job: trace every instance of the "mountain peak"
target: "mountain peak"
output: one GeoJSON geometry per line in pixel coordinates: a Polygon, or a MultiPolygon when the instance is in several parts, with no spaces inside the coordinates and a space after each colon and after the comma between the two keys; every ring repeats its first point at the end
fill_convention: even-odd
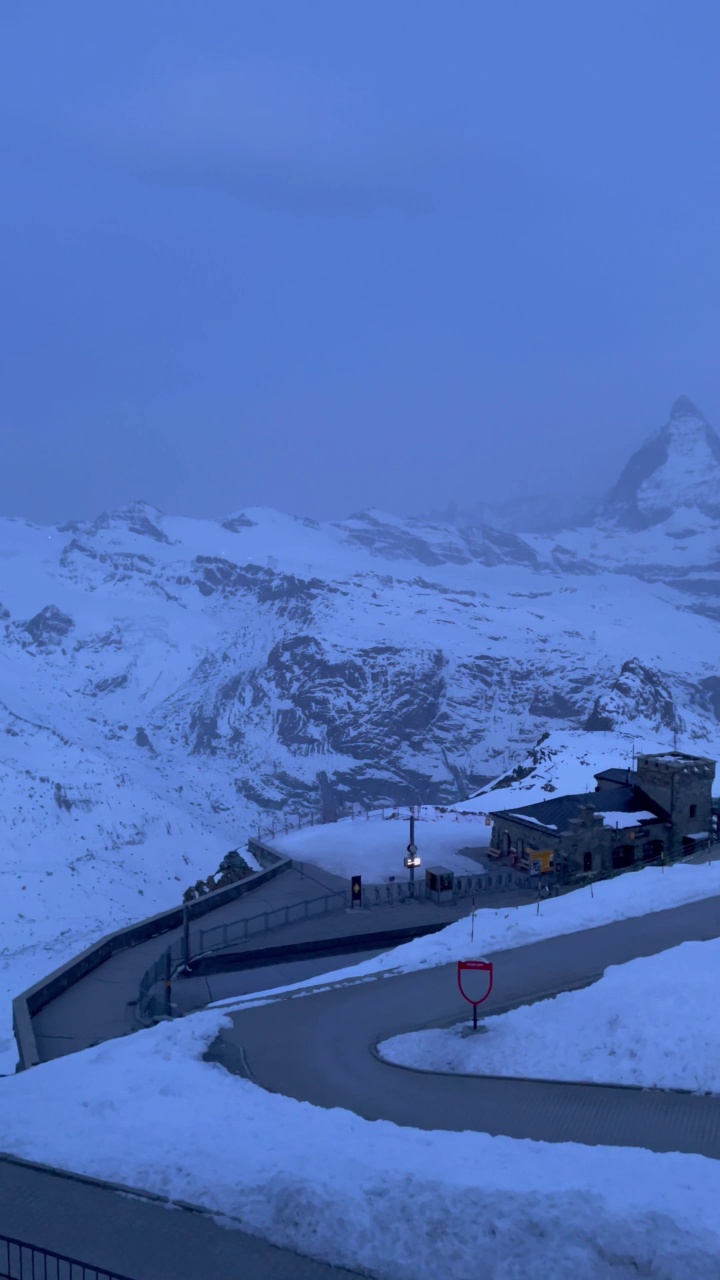
{"type": "Polygon", "coordinates": [[[703,414],[690,398],[685,395],[681,395],[672,403],[669,422],[688,420],[694,420],[707,425],[707,421],[703,414]]]}
{"type": "Polygon", "coordinates": [[[600,509],[600,515],[625,528],[643,529],[662,523],[681,508],[687,508],[714,519],[720,519],[720,438],[697,406],[683,394],[672,405],[668,422],[648,438],[638,451],[632,455],[617,482],[607,495],[600,509]]]}

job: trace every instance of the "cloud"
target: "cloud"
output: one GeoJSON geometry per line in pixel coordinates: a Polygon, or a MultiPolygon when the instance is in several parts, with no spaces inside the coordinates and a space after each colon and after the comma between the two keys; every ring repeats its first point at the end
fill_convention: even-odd
{"type": "Polygon", "coordinates": [[[96,153],[129,166],[151,180],[218,189],[248,204],[298,213],[361,216],[382,208],[417,213],[441,204],[474,205],[492,197],[504,199],[514,180],[494,155],[474,137],[420,128],[383,111],[379,103],[361,90],[293,64],[277,60],[255,59],[219,65],[181,68],[95,114],[92,126],[82,126],[96,153]]]}

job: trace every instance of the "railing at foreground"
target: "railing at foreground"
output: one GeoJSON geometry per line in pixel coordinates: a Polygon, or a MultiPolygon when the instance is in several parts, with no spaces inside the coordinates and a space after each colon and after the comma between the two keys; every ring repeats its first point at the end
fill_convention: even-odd
{"type": "Polygon", "coordinates": [[[116,1272],[94,1266],[10,1237],[0,1235],[0,1280],[130,1280],[116,1272]]]}

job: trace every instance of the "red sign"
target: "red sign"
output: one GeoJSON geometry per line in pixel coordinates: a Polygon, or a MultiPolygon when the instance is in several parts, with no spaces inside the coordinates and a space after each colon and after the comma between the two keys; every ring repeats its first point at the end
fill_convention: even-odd
{"type": "Polygon", "coordinates": [[[459,961],[457,965],[458,975],[458,986],[463,997],[475,1007],[489,998],[493,988],[493,966],[492,962],[481,960],[475,961],[459,961]],[[478,980],[479,975],[486,975],[485,979],[478,980]],[[463,985],[464,978],[468,991],[463,985]],[[478,994],[486,987],[483,994],[478,994]]]}

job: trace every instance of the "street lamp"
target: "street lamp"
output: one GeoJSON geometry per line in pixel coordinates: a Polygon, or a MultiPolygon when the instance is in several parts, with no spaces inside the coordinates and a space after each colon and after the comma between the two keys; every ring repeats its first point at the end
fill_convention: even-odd
{"type": "MultiPolygon", "coordinates": [[[[421,865],[421,859],[416,853],[405,857],[404,860],[404,866],[410,870],[410,882],[413,883],[414,879],[415,868],[420,867],[421,865]]],[[[412,846],[408,846],[409,849],[412,846]]]]}
{"type": "Polygon", "coordinates": [[[410,820],[410,840],[407,849],[407,855],[404,859],[404,866],[409,869],[410,875],[410,883],[414,883],[415,875],[415,869],[421,865],[421,860],[418,854],[418,849],[415,843],[415,816],[411,811],[410,820]]]}

